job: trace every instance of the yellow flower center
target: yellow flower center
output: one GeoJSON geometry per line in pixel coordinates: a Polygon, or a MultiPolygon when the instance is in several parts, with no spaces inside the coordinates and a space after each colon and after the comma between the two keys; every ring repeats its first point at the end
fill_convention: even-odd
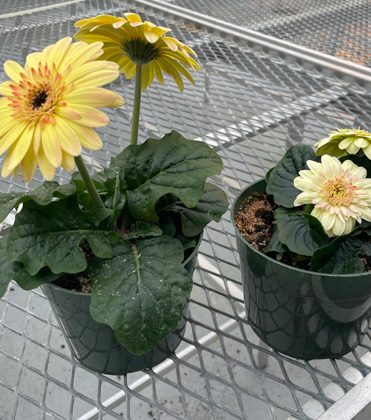
{"type": "MultiPolygon", "coordinates": [[[[14,108],[14,112],[11,116],[22,120],[27,120],[34,124],[38,121],[42,121],[42,124],[49,122],[53,124],[54,120],[53,114],[58,102],[63,96],[66,87],[63,83],[61,74],[57,72],[55,63],[51,70],[46,63],[44,67],[40,62],[37,69],[31,68],[28,75],[21,73],[21,79],[18,84],[14,84],[10,85],[14,96],[8,98],[13,102],[9,105],[14,108]]],[[[60,102],[59,105],[66,105],[66,102],[60,102]]]]}
{"type": "Polygon", "coordinates": [[[330,179],[326,181],[323,188],[320,192],[324,197],[329,204],[335,205],[339,205],[348,206],[352,201],[355,195],[356,186],[353,186],[351,182],[347,182],[342,178],[336,178],[334,179],[330,179]]]}
{"type": "MultiPolygon", "coordinates": [[[[367,136],[371,135],[371,133],[365,130],[357,129],[339,129],[338,132],[340,133],[344,134],[355,133],[356,135],[361,137],[365,135],[366,136],[367,136]]],[[[337,133],[337,132],[333,132],[333,133],[337,133]]]]}

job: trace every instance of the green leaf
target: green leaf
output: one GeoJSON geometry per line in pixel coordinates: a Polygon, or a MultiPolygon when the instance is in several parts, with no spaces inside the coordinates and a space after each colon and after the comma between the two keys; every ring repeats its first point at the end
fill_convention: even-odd
{"type": "Polygon", "coordinates": [[[173,194],[166,194],[159,199],[156,204],[155,210],[158,215],[159,219],[158,224],[163,232],[163,234],[172,237],[176,235],[177,230],[179,230],[182,228],[179,225],[177,218],[177,214],[173,212],[167,212],[166,210],[174,205],[179,201],[177,197],[173,194]]]}
{"type": "Polygon", "coordinates": [[[58,278],[61,274],[55,274],[51,272],[48,268],[44,267],[38,273],[34,275],[30,275],[25,268],[21,270],[15,275],[14,279],[22,289],[27,290],[31,290],[36,288],[43,284],[52,282],[58,278]]]}
{"type": "Polygon", "coordinates": [[[206,182],[205,184],[204,193],[198,203],[194,207],[190,208],[185,207],[179,200],[167,206],[165,212],[167,216],[170,213],[175,213],[180,215],[183,235],[189,237],[193,237],[198,235],[209,222],[214,221],[218,222],[227,209],[229,204],[224,191],[216,185],[206,182]]]}
{"type": "Polygon", "coordinates": [[[328,244],[328,238],[319,220],[311,215],[305,214],[295,214],[290,216],[277,217],[277,225],[279,232],[279,240],[289,248],[293,252],[301,255],[310,256],[318,249],[328,244]]]}
{"type": "Polygon", "coordinates": [[[265,253],[272,252],[276,252],[281,253],[289,251],[288,247],[279,240],[279,232],[277,228],[277,225],[275,225],[273,234],[266,248],[265,253]]]}
{"type": "Polygon", "coordinates": [[[371,236],[371,223],[366,221],[367,220],[362,220],[362,222],[360,225],[356,226],[354,230],[351,232],[356,235],[357,235],[361,233],[364,233],[368,235],[369,236],[371,236]]]}
{"type": "Polygon", "coordinates": [[[9,282],[14,279],[15,275],[23,269],[22,264],[18,263],[9,262],[6,255],[7,237],[5,237],[0,239],[0,268],[1,272],[0,281],[0,297],[3,296],[7,289],[9,282]]]}
{"type": "Polygon", "coordinates": [[[61,185],[54,181],[45,181],[44,183],[33,191],[29,192],[23,192],[1,193],[0,196],[0,222],[4,220],[13,208],[17,208],[20,204],[30,200],[32,200],[36,203],[42,206],[48,205],[52,201],[53,197],[57,197],[61,198],[70,196],[74,194],[76,190],[76,186],[73,183],[61,185]]]}
{"type": "Polygon", "coordinates": [[[192,287],[192,280],[189,274],[182,265],[183,251],[181,243],[173,238],[162,236],[157,238],[140,240],[133,244],[120,238],[113,246],[115,251],[115,257],[107,261],[95,259],[95,263],[91,269],[89,274],[92,279],[92,298],[90,310],[93,317],[97,322],[108,324],[114,329],[118,341],[135,354],[142,354],[151,349],[160,342],[170,333],[177,328],[182,318],[182,308],[190,294],[192,287]]]}
{"type": "Polygon", "coordinates": [[[265,177],[265,182],[268,183],[269,181],[270,176],[275,167],[273,167],[267,171],[265,177]]]}
{"type": "MultiPolygon", "coordinates": [[[[74,185],[75,183],[78,193],[80,193],[86,191],[86,187],[84,182],[81,176],[80,172],[74,172],[71,177],[71,180],[74,185]]],[[[95,187],[99,190],[104,190],[104,182],[105,180],[103,174],[100,172],[95,172],[91,177],[93,183],[95,187]]]]}
{"type": "Polygon", "coordinates": [[[0,297],[3,296],[7,289],[8,285],[11,280],[15,280],[22,289],[29,290],[33,289],[43,284],[55,280],[58,276],[46,271],[42,271],[34,276],[29,275],[21,263],[17,262],[11,262],[7,259],[6,252],[7,243],[8,237],[0,238],[0,269],[1,273],[0,280],[0,297]]]}
{"type": "Polygon", "coordinates": [[[299,207],[290,208],[280,207],[279,207],[275,210],[274,215],[275,219],[287,217],[294,215],[299,215],[303,214],[304,205],[299,207]]]}
{"type": "Polygon", "coordinates": [[[15,222],[9,232],[7,248],[7,254],[10,261],[22,263],[31,275],[35,275],[42,267],[47,266],[54,273],[75,273],[85,270],[87,265],[84,253],[80,246],[83,239],[88,241],[94,254],[101,258],[109,258],[113,256],[113,251],[110,243],[117,239],[117,234],[106,228],[105,224],[100,222],[112,214],[112,210],[99,208],[88,212],[82,212],[79,208],[76,196],[56,201],[46,206],[41,206],[31,201],[25,203],[21,212],[17,214],[15,222]]]}
{"type": "Polygon", "coordinates": [[[350,234],[338,237],[325,247],[321,248],[314,252],[311,263],[311,270],[324,273],[339,274],[347,274],[363,272],[364,268],[364,264],[360,258],[360,256],[364,255],[363,245],[361,241],[351,236],[351,232],[350,234]]]}
{"type": "Polygon", "coordinates": [[[127,186],[125,180],[125,173],[124,169],[118,166],[115,159],[112,159],[110,167],[104,169],[104,174],[106,178],[104,185],[107,193],[106,195],[105,202],[106,206],[115,210],[121,210],[125,203],[125,194],[127,186]]]}
{"type": "Polygon", "coordinates": [[[300,171],[307,168],[306,165],[307,160],[315,160],[315,153],[311,147],[306,145],[296,145],[291,147],[290,147],[286,153],[273,170],[270,175],[266,190],[268,194],[273,194],[275,203],[282,206],[291,208],[297,196],[299,195],[300,191],[294,187],[293,181],[298,175],[300,171]]]}
{"type": "Polygon", "coordinates": [[[124,235],[125,239],[133,239],[150,237],[154,237],[162,235],[162,230],[156,225],[150,222],[144,221],[136,221],[135,223],[131,225],[130,230],[130,232],[124,235]]]}
{"type": "Polygon", "coordinates": [[[221,158],[205,143],[185,139],[175,130],[160,139],[149,139],[141,145],[131,145],[118,155],[117,163],[125,169],[125,178],[128,189],[127,193],[130,212],[137,219],[155,222],[159,220],[155,210],[155,204],[160,197],[169,193],[173,193],[189,208],[195,206],[203,194],[206,177],[220,173],[223,167],[221,158]]]}
{"type": "Polygon", "coordinates": [[[195,237],[186,237],[180,234],[176,235],[176,239],[177,239],[181,242],[183,247],[183,251],[194,248],[196,247],[199,239],[199,236],[195,237]]]}

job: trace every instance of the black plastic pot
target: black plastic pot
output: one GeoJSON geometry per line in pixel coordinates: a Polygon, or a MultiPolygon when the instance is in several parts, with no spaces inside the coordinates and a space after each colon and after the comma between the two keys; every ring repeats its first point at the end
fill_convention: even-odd
{"type": "MultiPolygon", "coordinates": [[[[89,308],[91,299],[89,294],[71,291],[51,284],[45,284],[41,288],[48,299],[55,316],[68,344],[72,354],[82,365],[96,372],[115,375],[124,374],[154,367],[172,355],[180,343],[185,333],[188,302],[185,302],[183,310],[183,318],[177,329],[169,335],[152,350],[142,355],[135,355],[117,341],[114,331],[107,325],[98,323],[91,317],[89,308]]],[[[201,234],[197,246],[183,264],[192,277],[197,257],[197,253],[202,240],[201,234]]]]}
{"type": "Polygon", "coordinates": [[[256,334],[267,344],[275,350],[293,357],[308,360],[320,358],[338,358],[355,348],[361,341],[368,329],[371,316],[371,272],[344,275],[324,274],[295,268],[281,263],[256,250],[241,236],[234,222],[234,217],[244,200],[255,192],[265,192],[266,183],[262,179],[243,190],[235,200],[232,207],[232,222],[235,227],[240,262],[246,309],[249,322],[256,334]]]}

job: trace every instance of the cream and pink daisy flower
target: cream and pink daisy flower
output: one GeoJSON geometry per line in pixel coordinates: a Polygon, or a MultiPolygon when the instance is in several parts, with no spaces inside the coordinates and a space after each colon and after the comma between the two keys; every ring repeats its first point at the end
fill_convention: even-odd
{"type": "Polygon", "coordinates": [[[119,76],[118,64],[111,62],[94,61],[103,54],[102,43],[89,44],[82,42],[72,43],[72,38],[67,37],[47,47],[41,52],[36,52],[28,55],[24,68],[12,61],[7,61],[4,65],[5,74],[12,80],[0,83],[0,116],[2,123],[0,130],[0,155],[8,150],[2,169],[1,176],[6,177],[11,174],[16,178],[20,164],[24,180],[31,181],[38,164],[44,177],[48,180],[53,179],[57,167],[61,166],[71,172],[75,166],[74,157],[79,156],[83,147],[94,150],[102,148],[102,141],[92,127],[100,127],[108,124],[109,119],[98,107],[119,107],[125,102],[119,95],[99,86],[112,82],[119,76]]]}
{"type": "Polygon", "coordinates": [[[361,223],[362,219],[367,221],[371,221],[371,179],[366,178],[367,174],[366,169],[358,166],[348,159],[342,163],[335,157],[324,155],[321,159],[321,163],[309,160],[307,163],[309,170],[303,170],[299,172],[299,176],[294,179],[294,186],[303,192],[298,195],[293,206],[300,206],[306,204],[315,204],[311,215],[317,218],[321,223],[328,237],[344,235],[351,232],[354,227],[356,222],[361,223]]]}

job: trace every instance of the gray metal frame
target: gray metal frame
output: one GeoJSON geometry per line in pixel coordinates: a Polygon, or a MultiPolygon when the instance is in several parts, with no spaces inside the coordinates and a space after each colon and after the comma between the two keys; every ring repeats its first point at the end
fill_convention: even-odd
{"type": "MultiPolygon", "coordinates": [[[[71,358],[45,298],[39,291],[23,292],[14,283],[0,302],[0,407],[0,419],[132,419],[144,418],[191,419],[307,420],[328,412],[359,383],[361,387],[371,371],[371,332],[358,348],[338,361],[330,360],[306,362],[285,357],[263,346],[251,330],[244,314],[243,297],[233,229],[226,213],[220,224],[212,223],[206,230],[195,275],[186,336],[175,356],[151,371],[118,378],[88,372],[71,358]]],[[[187,85],[182,95],[169,79],[165,88],[155,83],[144,93],[140,131],[141,139],[160,136],[174,128],[187,137],[205,141],[217,150],[223,159],[225,168],[222,174],[212,180],[225,189],[231,201],[246,184],[259,178],[277,162],[289,145],[301,142],[312,145],[336,127],[367,127],[371,110],[370,69],[344,62],[264,37],[259,34],[231,27],[191,13],[187,14],[159,1],[80,0],[63,2],[23,0],[16,3],[6,2],[0,19],[0,64],[10,58],[22,63],[26,55],[74,32],[73,23],[80,18],[106,13],[120,15],[122,9],[140,12],[144,18],[172,29],[174,37],[182,40],[196,50],[205,72],[197,75],[197,86],[187,85]],[[32,7],[40,10],[27,13],[32,7]]],[[[127,107],[107,111],[111,124],[100,131],[105,145],[102,151],[84,154],[84,158],[92,170],[109,161],[110,157],[128,144],[133,83],[122,78],[112,84],[110,88],[122,92],[127,101],[127,107]]],[[[1,191],[21,190],[35,187],[43,180],[39,172],[29,186],[20,179],[0,180],[1,191]]],[[[69,179],[69,175],[62,170],[57,174],[62,183],[69,179]]]]}

